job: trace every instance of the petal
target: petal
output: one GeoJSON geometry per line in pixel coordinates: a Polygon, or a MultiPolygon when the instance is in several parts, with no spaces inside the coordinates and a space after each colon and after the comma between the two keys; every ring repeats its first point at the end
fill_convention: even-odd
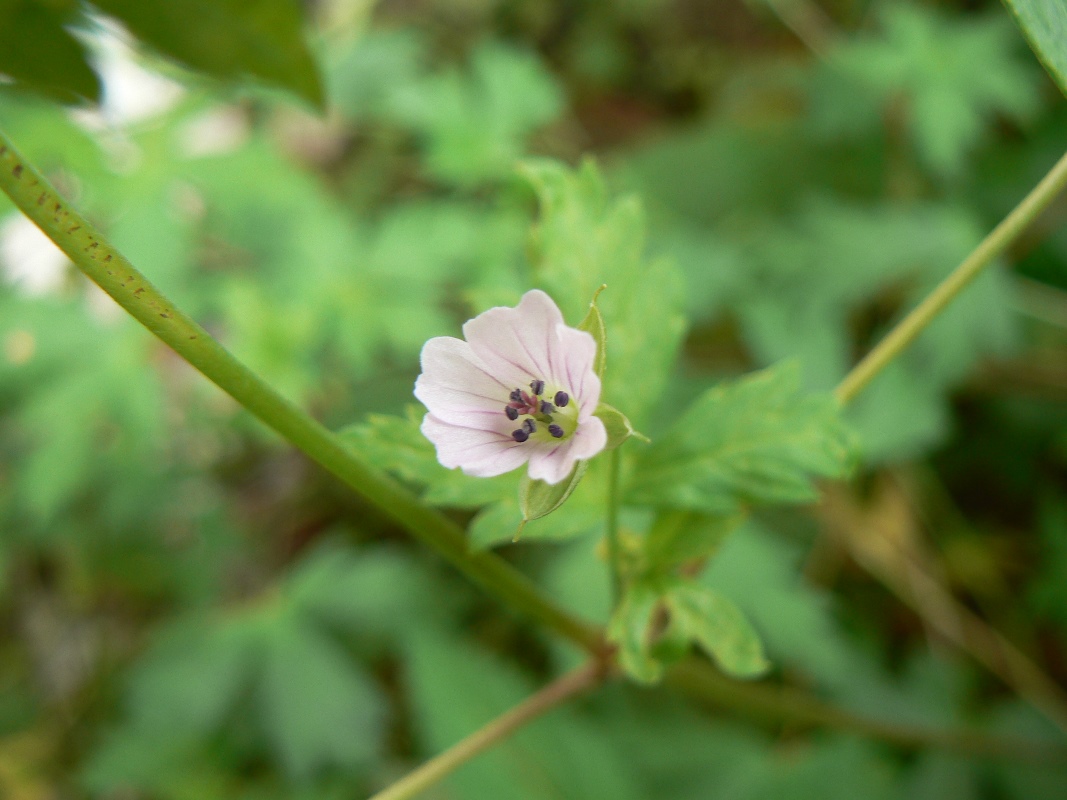
{"type": "Polygon", "coordinates": [[[606,428],[601,420],[597,417],[592,417],[580,423],[572,438],[572,449],[576,459],[587,460],[598,454],[606,447],[608,439],[606,428]]]}
{"type": "Polygon", "coordinates": [[[601,420],[592,416],[588,421],[581,423],[571,438],[565,442],[554,446],[550,445],[542,446],[532,452],[529,461],[529,476],[534,479],[542,480],[552,484],[558,483],[567,477],[578,460],[588,460],[600,452],[607,445],[607,432],[601,420]]]}
{"type": "Polygon", "coordinates": [[[428,413],[421,424],[421,432],[435,445],[439,462],[449,468],[459,467],[467,474],[479,477],[492,477],[516,469],[528,460],[530,452],[512,439],[509,434],[464,427],[446,422],[428,413]]]}
{"type": "Polygon", "coordinates": [[[421,356],[422,371],[415,384],[415,396],[439,419],[460,425],[497,429],[492,417],[499,417],[495,422],[507,421],[503,411],[512,388],[493,377],[484,364],[474,353],[468,343],[451,337],[435,337],[424,345],[421,356]]]}
{"type": "Polygon", "coordinates": [[[557,355],[558,384],[564,387],[577,402],[583,418],[591,416],[599,402],[601,390],[601,382],[595,372],[596,344],[595,339],[587,332],[561,325],[558,334],[560,345],[557,355]]]}
{"type": "Polygon", "coordinates": [[[565,326],[560,310],[548,295],[539,290],[531,290],[525,294],[516,308],[500,307],[489,309],[463,325],[464,336],[475,354],[486,366],[491,374],[513,387],[524,387],[533,379],[547,379],[555,373],[553,367],[560,348],[558,329],[565,326]]]}

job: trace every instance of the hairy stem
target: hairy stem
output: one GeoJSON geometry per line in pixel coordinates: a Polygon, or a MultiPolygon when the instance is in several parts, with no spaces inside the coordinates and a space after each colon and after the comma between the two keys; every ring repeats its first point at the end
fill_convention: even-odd
{"type": "Polygon", "coordinates": [[[524,725],[536,719],[565,701],[593,688],[605,680],[608,674],[604,664],[599,661],[593,661],[563,676],[483,727],[425,763],[392,785],[372,796],[369,800],[409,800],[446,777],[467,762],[508,737],[524,725]]]}
{"type": "Polygon", "coordinates": [[[842,405],[848,404],[890,363],[905,350],[958,294],[1017,238],[1067,185],[1067,155],[1066,153],[1004,220],[994,228],[970,255],[930,293],[922,302],[894,327],[884,339],[858,363],[836,388],[835,395],[842,405]]]}
{"type": "Polygon", "coordinates": [[[20,208],[85,274],[150,331],[235,400],[313,460],[354,489],[419,540],[431,547],[486,591],[594,654],[603,650],[599,632],[549,601],[525,576],[491,553],[469,553],[462,529],[440,513],[424,505],[414,494],[358,455],[329,430],[285,398],[233,356],[193,320],[177,308],[91,225],[64,201],[44,177],[17,152],[4,133],[0,131],[0,186],[20,208]]]}

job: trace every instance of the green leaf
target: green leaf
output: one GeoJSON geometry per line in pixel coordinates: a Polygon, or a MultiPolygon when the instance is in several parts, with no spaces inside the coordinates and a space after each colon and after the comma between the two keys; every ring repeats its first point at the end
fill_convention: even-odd
{"type": "Polygon", "coordinates": [[[303,781],[330,767],[350,768],[370,761],[378,750],[384,709],[377,692],[367,677],[332,643],[308,630],[294,619],[284,617],[273,626],[259,691],[265,732],[287,773],[296,781],[303,781]]]}
{"type": "Polygon", "coordinates": [[[716,553],[723,542],[746,518],[744,514],[718,516],[684,510],[664,510],[657,515],[643,543],[642,549],[646,569],[654,573],[665,574],[684,564],[706,558],[716,553]]]}
{"type": "Polygon", "coordinates": [[[203,621],[189,621],[180,625],[139,663],[131,679],[128,702],[137,728],[163,738],[188,735],[204,738],[213,733],[233,706],[249,679],[261,653],[259,644],[246,628],[239,625],[205,625],[203,621]]]}
{"type": "Polygon", "coordinates": [[[1039,105],[1038,86],[1018,58],[1012,29],[1000,15],[989,15],[983,18],[947,17],[932,10],[907,3],[889,3],[881,6],[882,35],[846,41],[829,54],[830,64],[880,97],[886,109],[903,97],[908,105],[907,123],[918,150],[929,167],[941,175],[956,175],[964,164],[964,158],[1000,114],[1025,120],[1039,105]]]}
{"type": "Polygon", "coordinates": [[[1062,91],[1067,95],[1067,5],[1060,0],[1004,0],[1021,28],[1039,60],[1062,91]]]}
{"type": "Polygon", "coordinates": [[[843,477],[851,466],[852,437],[841,421],[837,402],[829,395],[805,395],[799,388],[800,380],[797,365],[786,363],[713,388],[699,398],[665,436],[639,454],[626,496],[633,502],[662,507],[682,508],[717,514],[732,514],[752,503],[808,503],[816,498],[815,477],[843,477]]]}
{"type": "Polygon", "coordinates": [[[325,100],[321,80],[313,58],[304,41],[300,8],[294,0],[93,0],[101,10],[118,18],[137,36],[163,53],[195,69],[225,80],[252,77],[291,91],[317,108],[324,108],[325,100]]]}
{"type": "Polygon", "coordinates": [[[655,683],[662,677],[664,666],[652,652],[653,643],[651,627],[660,606],[661,596],[656,587],[648,582],[638,581],[628,587],[613,614],[607,628],[607,639],[618,647],[618,661],[623,670],[633,679],[642,683],[655,683]]]}
{"type": "Polygon", "coordinates": [[[537,192],[541,215],[530,237],[536,279],[560,305],[566,319],[585,319],[588,315],[585,298],[593,297],[603,284],[607,289],[595,304],[606,332],[604,351],[612,353],[611,367],[605,370],[602,396],[606,401],[624,397],[627,412],[638,426],[661,396],[685,328],[684,291],[680,275],[672,263],[662,259],[649,261],[645,256],[645,219],[640,201],[634,196],[611,199],[597,165],[588,159],[576,171],[552,161],[525,161],[520,170],[537,192]]]}
{"type": "Polygon", "coordinates": [[[0,72],[14,79],[16,83],[65,103],[98,102],[100,98],[100,81],[88,63],[84,46],[63,27],[71,22],[70,8],[54,7],[36,0],[0,0],[0,72]]]}
{"type": "Polygon", "coordinates": [[[519,505],[524,523],[545,517],[559,508],[569,498],[584,476],[588,467],[588,461],[578,461],[568,477],[557,484],[550,484],[544,481],[529,478],[528,474],[524,474],[519,489],[519,505]]]}
{"type": "Polygon", "coordinates": [[[436,177],[462,185],[470,185],[506,177],[523,154],[525,138],[535,129],[553,120],[561,111],[563,104],[560,88],[535,55],[501,44],[488,42],[480,45],[472,55],[468,71],[453,71],[427,78],[419,83],[398,88],[391,100],[392,114],[397,121],[414,129],[426,142],[428,167],[436,177]]]}
{"type": "Polygon", "coordinates": [[[663,597],[673,621],[687,638],[694,641],[717,662],[724,672],[738,678],[754,678],[764,673],[769,667],[758,635],[738,607],[717,592],[692,582],[676,582],[663,597]]]}

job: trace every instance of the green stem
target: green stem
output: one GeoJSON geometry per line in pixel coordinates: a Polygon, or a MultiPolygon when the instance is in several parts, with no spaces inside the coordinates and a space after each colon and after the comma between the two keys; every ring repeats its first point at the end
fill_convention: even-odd
{"type": "Polygon", "coordinates": [[[354,489],[419,540],[431,547],[485,590],[594,654],[603,650],[599,632],[546,599],[526,577],[493,554],[469,552],[463,530],[445,516],[422,504],[418,497],[363,459],[329,430],[286,399],[234,357],[193,320],[177,308],[121,255],[91,224],[68,205],[42,175],[20,155],[4,134],[0,131],[0,186],[20,208],[85,274],[150,331],[235,400],[327,470],[354,489]]]}
{"type": "Polygon", "coordinates": [[[606,525],[606,536],[611,579],[612,601],[612,609],[617,608],[622,596],[623,586],[618,517],[620,504],[620,445],[609,452],[609,462],[606,525]]]}
{"type": "Polygon", "coordinates": [[[893,328],[887,336],[854,367],[835,390],[835,395],[842,405],[848,404],[890,363],[908,347],[951,301],[989,264],[1005,250],[1034,220],[1067,185],[1067,155],[1066,153],[1007,217],[980,243],[976,249],[913,310],[893,328]]]}
{"type": "Polygon", "coordinates": [[[737,681],[720,674],[705,661],[690,657],[674,667],[667,675],[667,683],[716,706],[731,709],[750,717],[761,717],[779,724],[827,727],[911,749],[931,747],[977,756],[1030,762],[1067,764],[1067,748],[1047,741],[993,736],[980,731],[925,728],[863,717],[827,704],[788,686],[774,687],[737,681]]]}
{"type": "Polygon", "coordinates": [[[446,777],[468,761],[505,739],[518,729],[569,699],[598,685],[606,678],[607,674],[603,664],[593,661],[561,677],[507,712],[422,765],[392,785],[372,796],[369,800],[409,800],[446,777]]]}

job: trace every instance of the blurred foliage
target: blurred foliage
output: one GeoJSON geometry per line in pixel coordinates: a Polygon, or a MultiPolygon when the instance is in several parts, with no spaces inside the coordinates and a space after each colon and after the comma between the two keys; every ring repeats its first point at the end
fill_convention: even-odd
{"type": "MultiPolygon", "coordinates": [[[[1061,154],[1067,109],[997,3],[823,3],[814,39],[791,30],[806,3],[578,2],[103,2],[0,1],[0,121],[8,133],[150,278],[271,383],[345,435],[345,441],[467,527],[472,549],[498,548],[583,618],[610,625],[630,673],[648,681],[695,646],[731,674],[800,686],[848,709],[892,722],[1057,738],[1041,718],[859,569],[840,542],[833,507],[811,508],[821,482],[856,475],[843,490],[859,508],[874,508],[881,481],[904,487],[876,510],[897,542],[923,541],[939,580],[1063,683],[1067,680],[1067,238],[1061,201],[840,418],[826,394],[869,347],[970,250],[1061,154]],[[602,542],[607,470],[599,458],[562,508],[527,525],[517,546],[519,473],[482,481],[440,467],[410,394],[422,342],[538,285],[578,324],[599,285],[606,334],[605,398],[654,441],[623,446],[622,541],[631,587],[613,620],[602,542]]],[[[265,431],[88,285],[0,200],[0,797],[328,799],[366,795],[477,728],[574,662],[575,655],[495,605],[265,431]]],[[[1067,770],[928,750],[907,753],[850,735],[711,714],[665,689],[612,685],[535,723],[426,794],[437,798],[1035,798],[1064,796],[1067,770]]],[[[1036,0],[1011,0],[1030,36],[1051,6],[1036,0]]]]}

